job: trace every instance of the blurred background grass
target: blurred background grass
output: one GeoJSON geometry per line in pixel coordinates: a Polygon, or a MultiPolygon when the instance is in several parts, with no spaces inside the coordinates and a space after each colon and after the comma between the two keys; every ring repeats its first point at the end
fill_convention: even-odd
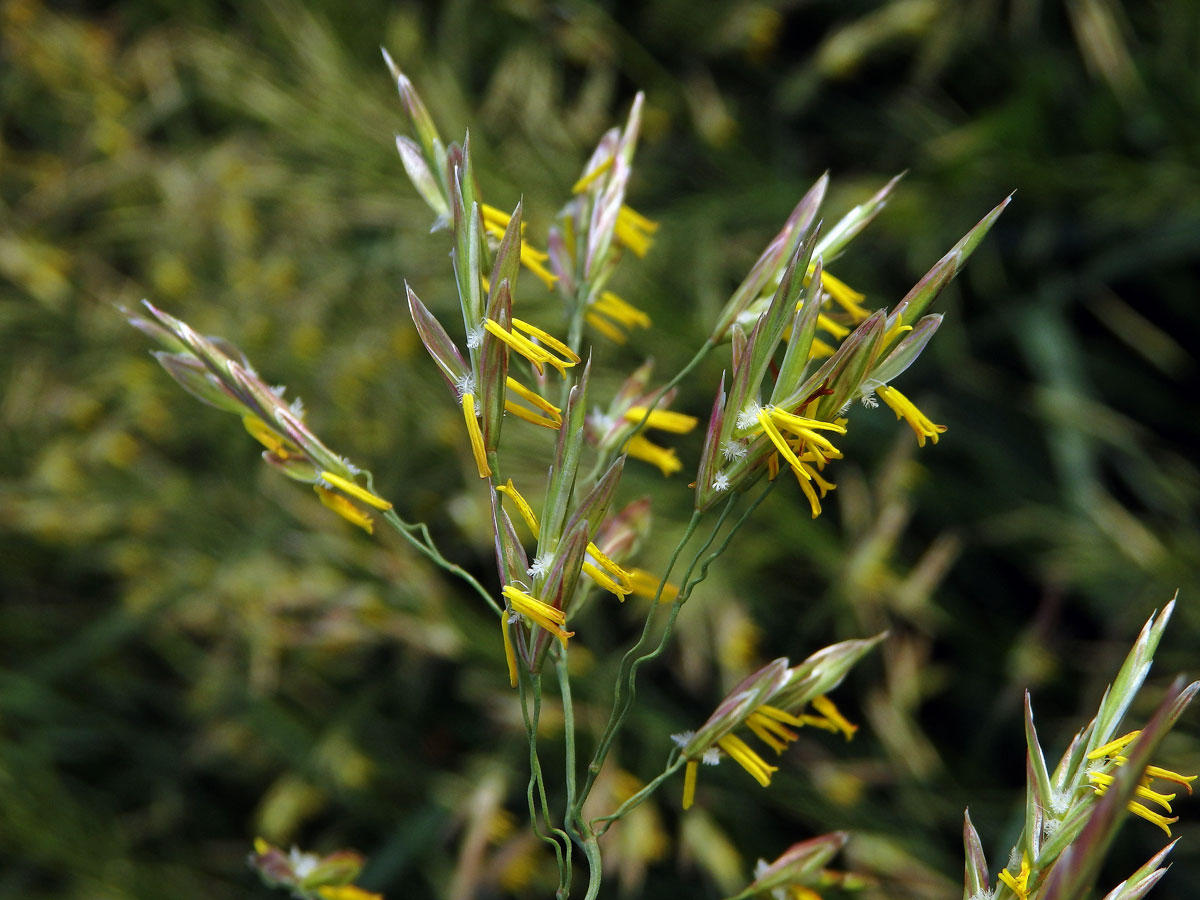
{"type": "MultiPolygon", "coordinates": [[[[427,519],[446,552],[491,579],[482,501],[452,410],[403,310],[403,279],[436,311],[454,308],[443,239],[405,179],[391,141],[404,118],[377,51],[383,43],[413,78],[446,135],[469,127],[486,197],[505,207],[522,195],[536,235],[562,200],[592,144],[643,88],[649,107],[630,201],[664,225],[648,260],[623,266],[618,289],[654,316],[655,332],[597,352],[621,370],[652,351],[665,378],[685,361],[725,297],[810,183],[827,168],[834,178],[827,216],[836,216],[906,168],[896,199],[834,269],[878,305],[892,303],[983,213],[1015,188],[1018,197],[942,302],[942,333],[901,385],[951,431],[922,453],[886,411],[856,413],[827,513],[813,524],[795,491],[777,491],[685,613],[677,642],[645,689],[609,791],[660,767],[667,733],[701,722],[723,689],[760,661],[888,628],[893,636],[838,695],[845,712],[865,725],[852,745],[806,736],[766,792],[727,766],[705,776],[698,810],[680,817],[675,789],[610,837],[614,881],[652,896],[721,896],[793,841],[837,827],[855,830],[846,864],[876,876],[878,897],[957,896],[961,811],[968,803],[997,870],[1018,829],[1024,768],[1020,691],[1030,687],[1046,752],[1056,756],[1094,707],[1141,622],[1180,588],[1182,600],[1151,684],[1196,664],[1198,530],[1196,298],[1200,283],[1200,12],[1191,0],[760,2],[597,4],[581,2],[316,3],[131,0],[100,6],[4,0],[0,107],[0,898],[265,897],[242,862],[254,834],[324,850],[351,844],[372,857],[363,884],[394,896],[546,895],[549,858],[524,835],[522,734],[491,621],[473,600],[385,534],[367,540],[262,466],[236,422],[180,393],[113,308],[144,298],[241,346],[262,373],[304,398],[318,434],[376,475],[408,519],[427,519]]],[[[627,639],[641,611],[632,604],[589,622],[577,704],[586,723],[605,714],[613,642],[627,639]]],[[[624,494],[657,493],[656,530],[668,540],[691,502],[685,479],[637,468],[624,494]]],[[[1194,897],[1200,846],[1194,803],[1183,801],[1175,868],[1156,896],[1194,897]]],[[[1118,882],[1160,845],[1151,825],[1128,825],[1106,881],[1118,882]]],[[[682,391],[676,407],[704,415],[724,360],[716,359],[682,391]]],[[[1166,746],[1173,769],[1200,770],[1194,715],[1166,746]]],[[[548,322],[556,310],[528,279],[529,304],[548,322]]],[[[680,442],[686,468],[699,450],[697,436],[680,442]]]]}

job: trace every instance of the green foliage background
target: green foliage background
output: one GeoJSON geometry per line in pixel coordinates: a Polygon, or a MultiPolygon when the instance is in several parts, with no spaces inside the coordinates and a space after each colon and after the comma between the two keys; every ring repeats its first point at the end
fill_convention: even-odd
{"type": "MultiPolygon", "coordinates": [[[[351,844],[372,858],[363,883],[390,896],[450,896],[465,883],[458,850],[482,787],[493,786],[521,823],[522,734],[492,622],[476,602],[384,534],[370,541],[261,465],[237,422],[181,394],[115,309],[146,297],[205,332],[233,339],[266,375],[304,398],[317,433],[375,474],[407,518],[428,520],[444,549],[490,580],[485,515],[460,427],[402,305],[405,278],[434,310],[454,308],[444,241],[405,178],[391,140],[404,117],[377,51],[383,43],[414,80],[446,135],[470,130],[486,197],[510,208],[521,195],[535,235],[562,201],[592,144],[643,88],[649,107],[630,201],[663,224],[649,259],[624,266],[619,290],[654,316],[655,332],[597,353],[626,370],[652,351],[665,378],[689,357],[715,311],[812,180],[831,169],[833,217],[906,168],[896,199],[834,269],[878,305],[893,303],[973,223],[1013,189],[1017,198],[941,303],[947,321],[902,388],[951,430],[923,452],[885,410],[856,413],[826,515],[812,523],[797,492],[777,490],[685,613],[678,641],[645,690],[620,765],[645,779],[661,767],[668,733],[700,723],[722,691],[758,662],[889,628],[893,636],[838,694],[843,710],[865,727],[850,746],[814,736],[792,750],[766,792],[728,766],[704,778],[698,810],[681,817],[669,790],[645,825],[652,837],[611,849],[623,884],[655,896],[721,896],[792,842],[837,827],[855,831],[845,865],[876,876],[875,897],[956,897],[962,809],[969,804],[996,871],[1018,828],[1024,771],[1020,691],[1032,689],[1042,739],[1054,756],[1087,718],[1144,618],[1181,590],[1152,685],[1195,665],[1200,613],[1195,339],[1200,255],[1200,10],[1189,0],[791,2],[497,3],[125,1],[103,9],[4,0],[0,14],[0,898],[266,897],[242,862],[255,834],[324,850],[351,844]]],[[[624,492],[655,492],[660,561],[691,500],[686,481],[639,467],[624,492]]],[[[1195,804],[1184,800],[1174,868],[1155,896],[1190,896],[1200,864],[1195,804]]],[[[1105,879],[1114,885],[1160,845],[1151,825],[1129,823],[1105,879]]],[[[613,659],[587,660],[577,701],[587,722],[604,715],[613,659]]],[[[723,361],[716,359],[683,390],[675,407],[706,415],[723,361]]],[[[597,647],[628,638],[640,611],[632,603],[590,623],[597,647]]],[[[1172,769],[1200,771],[1194,715],[1166,745],[1172,769]]],[[[545,895],[541,857],[534,868],[517,895],[545,895]]],[[[700,447],[696,435],[679,442],[687,473],[700,447]]],[[[532,293],[540,320],[553,321],[553,301],[532,293]]]]}

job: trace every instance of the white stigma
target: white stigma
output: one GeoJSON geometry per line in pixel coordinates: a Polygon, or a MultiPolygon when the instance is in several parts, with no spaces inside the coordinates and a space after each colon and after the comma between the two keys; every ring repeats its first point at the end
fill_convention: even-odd
{"type": "Polygon", "coordinates": [[[462,376],[455,381],[455,388],[461,403],[463,397],[468,393],[474,395],[476,392],[476,383],[473,375],[469,373],[462,376]]]}
{"type": "Polygon", "coordinates": [[[719,749],[715,746],[707,749],[704,753],[701,759],[702,763],[709,766],[715,766],[719,764],[721,757],[719,749]]]}
{"type": "Polygon", "coordinates": [[[763,408],[757,402],[753,402],[748,405],[737,415],[736,422],[736,427],[740,430],[746,430],[751,428],[758,424],[758,418],[763,408]]]}
{"type": "Polygon", "coordinates": [[[730,480],[728,476],[725,472],[718,472],[716,475],[712,484],[712,489],[718,492],[725,492],[730,486],[730,480]]]}
{"type": "Polygon", "coordinates": [[[744,441],[732,439],[725,442],[721,447],[721,451],[724,457],[728,461],[732,461],[744,459],[747,455],[748,451],[748,446],[744,441]]]}
{"type": "Polygon", "coordinates": [[[297,879],[302,880],[312,873],[320,863],[320,859],[316,854],[302,852],[294,847],[290,849],[289,858],[293,874],[297,879]]]}
{"type": "Polygon", "coordinates": [[[670,735],[672,741],[679,747],[682,749],[689,743],[694,736],[695,732],[690,730],[670,735]]]}
{"type": "Polygon", "coordinates": [[[480,325],[472,328],[467,333],[466,341],[468,349],[477,349],[482,345],[483,339],[486,332],[484,326],[480,325]]]}
{"type": "Polygon", "coordinates": [[[536,555],[526,573],[535,578],[540,577],[548,572],[550,567],[553,562],[553,556],[549,554],[536,555]]]}

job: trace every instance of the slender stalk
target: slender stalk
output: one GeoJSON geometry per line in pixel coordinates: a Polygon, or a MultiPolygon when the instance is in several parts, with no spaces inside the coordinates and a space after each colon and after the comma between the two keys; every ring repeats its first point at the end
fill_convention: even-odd
{"type": "Polygon", "coordinates": [[[774,488],[776,482],[770,481],[765,489],[757,496],[734,524],[721,543],[704,561],[699,574],[693,581],[685,583],[680,595],[685,600],[689,597],[696,586],[706,579],[711,564],[725,552],[734,537],[758,507],[766,498],[774,488]]]}
{"type": "MultiPolygon", "coordinates": [[[[627,680],[635,665],[637,656],[652,630],[662,592],[673,568],[686,545],[696,531],[702,514],[697,510],[692,516],[683,535],[673,551],[650,607],[642,632],[638,639],[622,658],[614,691],[614,704],[609,720],[594,752],[584,785],[576,801],[576,813],[590,792],[628,708],[626,697],[627,689],[627,680]]],[[[672,623],[678,609],[673,609],[670,619],[672,623]]]]}
{"type": "Polygon", "coordinates": [[[527,792],[531,828],[540,839],[553,847],[560,875],[557,896],[565,899],[569,894],[571,875],[571,841],[566,833],[552,824],[537,747],[537,729],[540,718],[541,695],[540,676],[522,671],[519,677],[519,692],[522,711],[529,747],[530,779],[527,792]],[[539,829],[537,808],[539,804],[548,833],[539,829]],[[534,709],[530,710],[529,698],[532,693],[534,709]]]}
{"type": "Polygon", "coordinates": [[[621,818],[643,802],[683,765],[686,761],[682,755],[676,753],[674,758],[668,765],[666,769],[620,805],[614,812],[594,820],[590,823],[598,838],[606,833],[613,822],[621,818]],[[602,827],[596,828],[599,823],[602,827]]]}
{"type": "MultiPolygon", "coordinates": [[[[683,580],[685,585],[671,607],[665,627],[655,648],[633,659],[626,671],[619,673],[613,712],[590,765],[588,778],[575,807],[580,809],[591,788],[615,737],[636,697],[636,675],[642,665],[658,657],[667,645],[680,610],[694,588],[705,579],[711,563],[724,552],[733,538],[774,487],[773,481],[754,500],[738,519],[715,551],[705,558],[699,575],[693,580],[689,580],[701,557],[716,539],[724,522],[736,504],[738,496],[731,497],[724,507],[707,539],[688,565],[683,580]]],[[[622,670],[630,656],[640,650],[648,635],[658,600],[656,595],[655,606],[651,610],[641,636],[622,661],[622,670]]],[[[694,531],[699,519],[699,512],[693,515],[689,531],[677,547],[668,567],[668,575],[686,541],[694,531]]],[[[654,790],[664,782],[668,774],[662,774],[642,791],[654,790]]]]}
{"type": "Polygon", "coordinates": [[[445,558],[437,548],[425,524],[421,523],[414,524],[406,522],[392,509],[383,513],[384,520],[414,548],[441,568],[466,582],[499,616],[503,611],[491,593],[484,588],[477,579],[461,567],[445,558]]]}

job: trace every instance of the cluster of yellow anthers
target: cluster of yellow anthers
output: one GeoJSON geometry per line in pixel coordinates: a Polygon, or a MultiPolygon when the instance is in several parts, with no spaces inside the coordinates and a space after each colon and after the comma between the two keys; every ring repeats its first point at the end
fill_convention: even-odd
{"type": "MultiPolygon", "coordinates": [[[[858,727],[847,720],[828,697],[819,695],[812,699],[811,704],[818,714],[792,713],[766,703],[760,704],[745,718],[744,723],[759,739],[779,755],[800,736],[791,728],[812,726],[834,733],[841,733],[850,741],[858,727]]],[[[772,775],[779,768],[769,764],[742,739],[731,733],[725,733],[708,748],[693,748],[693,733],[686,732],[672,736],[672,740],[689,755],[686,765],[682,805],[684,809],[690,808],[694,801],[699,763],[718,765],[723,751],[763,786],[768,786],[772,775]]]]}
{"type": "MultiPolygon", "coordinates": [[[[588,542],[581,569],[591,580],[623,601],[630,594],[653,597],[658,594],[659,580],[651,572],[636,568],[627,570],[614,561],[593,542],[588,542]]],[[[564,610],[535,597],[524,585],[508,584],[502,588],[502,595],[508,602],[511,612],[527,619],[550,633],[564,644],[575,634],[565,629],[566,617],[564,610]]],[[[531,506],[509,478],[505,484],[497,486],[497,491],[514,503],[521,518],[534,538],[538,537],[540,530],[539,521],[531,506]]],[[[515,687],[517,683],[516,657],[506,621],[502,621],[503,642],[511,684],[515,687]]],[[[553,562],[538,556],[534,560],[527,573],[535,579],[547,572],[553,562]]],[[[669,601],[677,595],[678,588],[669,584],[664,587],[659,601],[669,601]]]]}
{"type": "MultiPolygon", "coordinates": [[[[552,289],[559,278],[545,267],[549,259],[549,255],[545,252],[537,249],[524,240],[525,225],[523,221],[521,227],[520,260],[525,267],[545,284],[548,289],[552,289]]],[[[499,209],[484,203],[481,208],[484,229],[488,235],[498,240],[502,240],[511,221],[511,216],[499,209]]]]}
{"type": "MultiPolygon", "coordinates": [[[[348,479],[329,471],[320,471],[313,486],[322,504],[347,520],[369,533],[373,533],[373,521],[369,514],[352,502],[350,497],[382,512],[393,508],[393,504],[348,479]]],[[[307,459],[306,455],[295,443],[281,435],[256,416],[247,414],[242,420],[246,431],[268,450],[273,456],[285,464],[292,459],[307,459]]]]}
{"type": "Polygon", "coordinates": [[[646,313],[626,301],[612,291],[604,290],[590,305],[585,315],[585,321],[597,331],[615,343],[623,344],[627,341],[626,332],[636,328],[649,328],[653,322],[646,313]]]}
{"type": "Polygon", "coordinates": [[[1031,873],[1031,865],[1027,852],[1022,853],[1020,868],[1016,874],[1010,873],[1006,867],[998,875],[999,881],[1008,887],[1021,900],[1028,900],[1029,892],[1029,881],[1031,873]]]}
{"type": "MultiPolygon", "coordinates": [[[[1152,789],[1151,785],[1156,779],[1175,783],[1185,788],[1188,794],[1192,793],[1191,783],[1196,779],[1196,775],[1187,776],[1155,766],[1147,766],[1135,793],[1136,799],[1127,804],[1129,811],[1161,828],[1167,835],[1171,835],[1170,825],[1178,821],[1178,816],[1166,817],[1140,801],[1146,801],[1157,806],[1169,814],[1172,810],[1170,804],[1177,794],[1164,794],[1152,789]]],[[[1089,761],[1104,763],[1100,769],[1087,772],[1087,777],[1097,795],[1103,795],[1115,779],[1110,769],[1126,764],[1127,758],[1120,753],[1140,735],[1141,731],[1133,731],[1094,750],[1086,756],[1089,761]]]]}
{"type": "MultiPolygon", "coordinates": [[[[642,429],[653,429],[670,433],[685,434],[693,430],[699,421],[696,417],[669,410],[651,410],[647,415],[647,407],[638,405],[629,408],[621,415],[625,424],[642,425],[642,429]]],[[[630,456],[654,464],[666,477],[682,469],[682,464],[673,448],[667,448],[656,444],[639,431],[629,438],[625,445],[625,452],[630,456]]]]}
{"type": "MultiPolygon", "coordinates": [[[[736,436],[747,439],[764,433],[778,451],[768,459],[769,474],[772,479],[778,474],[780,456],[789,465],[811,505],[814,517],[821,512],[820,501],[835,486],[820,475],[829,460],[842,458],[843,454],[820,431],[846,434],[845,419],[828,422],[790,412],[773,406],[763,407],[754,402],[738,415],[736,436]]],[[[815,408],[816,398],[806,405],[815,408]]]]}
{"type": "MultiPolygon", "coordinates": [[[[658,231],[659,224],[639,213],[623,203],[618,211],[614,232],[614,239],[622,246],[628,249],[640,258],[644,258],[652,244],[652,235],[658,231]]],[[[586,191],[600,178],[612,169],[615,157],[610,153],[597,165],[576,181],[572,188],[572,194],[580,194],[586,191]]]]}
{"type": "MultiPolygon", "coordinates": [[[[1146,767],[1135,793],[1136,799],[1129,802],[1126,808],[1135,815],[1159,827],[1170,837],[1171,827],[1179,817],[1165,815],[1146,804],[1151,804],[1168,813],[1172,812],[1171,802],[1177,797],[1175,793],[1165,794],[1153,789],[1152,784],[1156,779],[1181,785],[1190,795],[1197,775],[1186,775],[1151,765],[1146,767]]],[[[1103,795],[1116,779],[1111,770],[1125,764],[1129,760],[1120,753],[1140,736],[1141,730],[1128,733],[1094,750],[1087,755],[1087,760],[1097,767],[1086,772],[1086,777],[1097,795],[1103,795]]],[[[1007,867],[998,874],[999,881],[1008,887],[1019,900],[1028,900],[1033,867],[1027,853],[1023,852],[1019,868],[1013,873],[1007,867]]]]}
{"type": "Polygon", "coordinates": [[[876,388],[875,393],[890,408],[896,413],[898,420],[903,419],[915,433],[919,446],[924,446],[927,438],[937,444],[939,436],[947,430],[947,426],[934,423],[911,402],[907,397],[894,387],[884,385],[876,388]]]}
{"type": "MultiPolygon", "coordinates": [[[[578,364],[582,360],[568,346],[544,330],[520,319],[512,318],[511,328],[507,328],[489,317],[483,321],[483,329],[529,361],[540,375],[544,372],[544,366],[549,365],[565,376],[565,370],[578,364]]],[[[505,382],[508,388],[545,415],[540,415],[506,398],[505,409],[522,419],[544,427],[557,428],[561,425],[561,410],[515,379],[508,377],[505,382]]],[[[461,406],[479,476],[487,479],[492,473],[486,454],[485,444],[476,408],[473,379],[469,378],[459,385],[461,406]]]]}
{"type": "MultiPolygon", "coordinates": [[[[649,316],[611,291],[605,290],[590,301],[585,316],[585,321],[601,334],[616,343],[626,343],[626,333],[635,328],[648,328],[652,324],[649,316]]],[[[613,229],[613,240],[619,246],[627,249],[639,258],[644,258],[653,243],[652,235],[658,231],[659,224],[622,203],[619,207],[613,229]]],[[[575,183],[571,193],[582,194],[592,188],[600,178],[612,169],[615,157],[610,154],[575,183]]],[[[566,228],[571,228],[571,219],[567,218],[564,223],[566,228]]]]}

